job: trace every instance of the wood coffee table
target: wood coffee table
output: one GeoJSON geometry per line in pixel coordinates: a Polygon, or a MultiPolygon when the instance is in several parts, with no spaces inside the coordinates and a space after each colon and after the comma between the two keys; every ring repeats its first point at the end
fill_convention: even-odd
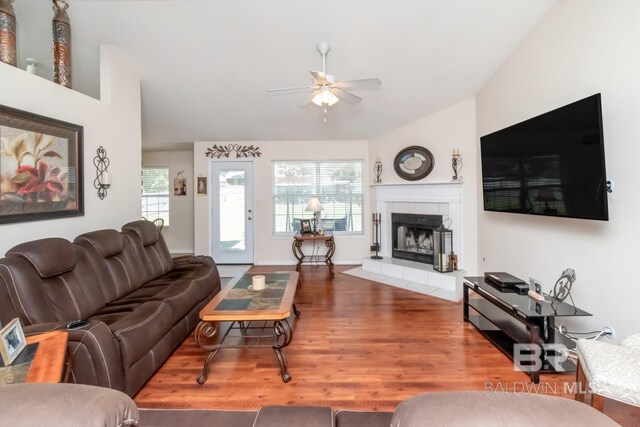
{"type": "Polygon", "coordinates": [[[299,276],[297,272],[265,273],[267,286],[265,290],[253,291],[249,289],[254,274],[246,274],[241,277],[235,278],[216,295],[199,313],[201,321],[195,329],[195,339],[198,345],[209,352],[205,360],[202,373],[197,379],[198,384],[204,384],[207,380],[210,362],[222,348],[273,348],[280,365],[282,379],[286,383],[292,380],[287,368],[287,362],[282,350],[290,344],[293,336],[291,328],[287,320],[292,311],[296,316],[300,315],[293,301],[298,288],[299,276]],[[217,335],[219,322],[232,322],[214,344],[209,342],[217,335]],[[240,334],[231,334],[237,330],[240,334]]]}

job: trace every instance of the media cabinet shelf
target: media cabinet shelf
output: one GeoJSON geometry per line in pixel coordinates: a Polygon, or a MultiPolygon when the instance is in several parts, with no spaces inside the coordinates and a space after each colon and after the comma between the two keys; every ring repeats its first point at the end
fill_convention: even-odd
{"type": "MultiPolygon", "coordinates": [[[[553,344],[560,344],[567,348],[575,348],[575,343],[563,335],[556,333],[555,328],[555,317],[564,316],[590,316],[589,313],[563,303],[553,305],[549,302],[537,303],[526,295],[520,295],[508,289],[502,289],[484,281],[483,277],[465,277],[463,296],[464,304],[463,317],[465,322],[471,323],[495,346],[512,360],[514,359],[514,344],[536,344],[542,346],[553,344]]],[[[534,383],[539,382],[539,374],[544,373],[576,372],[576,365],[568,360],[556,364],[559,369],[553,366],[550,354],[556,352],[548,348],[546,353],[543,349],[541,357],[542,366],[538,371],[527,372],[534,383]]]]}

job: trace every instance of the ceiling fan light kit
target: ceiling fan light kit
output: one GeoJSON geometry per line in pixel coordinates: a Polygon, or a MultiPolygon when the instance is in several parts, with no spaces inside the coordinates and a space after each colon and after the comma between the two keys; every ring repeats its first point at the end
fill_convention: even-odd
{"type": "Polygon", "coordinates": [[[362,100],[360,97],[344,89],[378,89],[381,85],[381,81],[376,78],[345,81],[339,82],[334,75],[326,74],[326,57],[332,47],[325,41],[317,45],[317,50],[321,54],[323,66],[322,71],[309,71],[313,78],[311,86],[294,87],[268,90],[271,93],[276,92],[297,91],[306,89],[312,92],[302,104],[303,107],[311,103],[323,108],[326,114],[326,108],[334,105],[341,100],[351,104],[356,104],[362,100]]]}
{"type": "Polygon", "coordinates": [[[331,106],[338,102],[339,98],[334,95],[329,89],[329,88],[325,86],[321,89],[315,92],[311,100],[315,104],[321,107],[331,106]]]}

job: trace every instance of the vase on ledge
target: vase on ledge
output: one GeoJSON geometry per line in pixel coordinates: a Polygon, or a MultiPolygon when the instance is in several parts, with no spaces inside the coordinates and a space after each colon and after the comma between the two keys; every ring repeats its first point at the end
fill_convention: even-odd
{"type": "Polygon", "coordinates": [[[53,38],[53,60],[54,64],[53,78],[54,82],[66,87],[71,88],[72,84],[71,73],[72,69],[71,52],[71,32],[70,21],[67,13],[68,5],[64,0],[53,0],[54,17],[52,22],[53,38]]]}
{"type": "Polygon", "coordinates": [[[15,66],[17,65],[16,46],[16,22],[15,13],[12,4],[13,0],[0,0],[0,61],[15,66]]]}

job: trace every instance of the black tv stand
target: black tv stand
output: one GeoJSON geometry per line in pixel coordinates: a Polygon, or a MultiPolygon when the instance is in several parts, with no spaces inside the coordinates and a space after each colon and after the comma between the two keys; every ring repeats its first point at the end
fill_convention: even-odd
{"type": "MultiPolygon", "coordinates": [[[[540,302],[508,288],[502,288],[487,281],[482,277],[465,277],[463,294],[464,302],[463,315],[464,321],[473,324],[487,339],[512,360],[514,359],[514,344],[561,344],[569,348],[575,347],[575,343],[563,335],[556,333],[555,326],[555,317],[572,316],[591,316],[591,314],[565,303],[540,302]]],[[[542,351],[542,368],[538,371],[527,372],[534,383],[540,382],[540,373],[576,372],[576,365],[568,360],[563,362],[560,369],[555,369],[549,359],[549,355],[542,351]]]]}

